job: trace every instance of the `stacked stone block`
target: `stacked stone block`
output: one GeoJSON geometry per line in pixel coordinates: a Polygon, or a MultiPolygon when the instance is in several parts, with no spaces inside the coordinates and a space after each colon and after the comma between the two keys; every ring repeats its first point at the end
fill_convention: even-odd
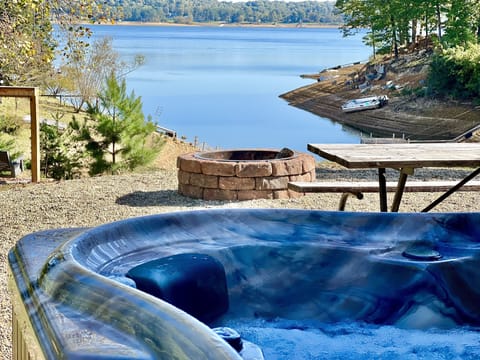
{"type": "Polygon", "coordinates": [[[227,160],[209,159],[195,156],[199,153],[190,153],[177,157],[178,179],[178,192],[185,196],[207,200],[231,200],[270,199],[285,199],[302,196],[302,194],[288,190],[287,185],[289,181],[315,181],[315,160],[312,155],[301,153],[295,153],[293,157],[264,160],[227,160]]]}

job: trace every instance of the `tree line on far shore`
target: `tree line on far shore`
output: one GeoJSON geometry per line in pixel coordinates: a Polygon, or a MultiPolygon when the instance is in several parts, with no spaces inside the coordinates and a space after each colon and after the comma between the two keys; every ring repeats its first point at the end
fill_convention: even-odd
{"type": "Polygon", "coordinates": [[[339,24],[342,20],[332,1],[321,2],[317,1],[291,2],[258,0],[260,1],[234,2],[211,0],[146,0],[141,2],[134,0],[114,0],[108,4],[115,9],[119,20],[145,22],[162,22],[185,23],[199,22],[244,23],[256,24],[275,23],[287,24],[314,23],[339,24]]]}

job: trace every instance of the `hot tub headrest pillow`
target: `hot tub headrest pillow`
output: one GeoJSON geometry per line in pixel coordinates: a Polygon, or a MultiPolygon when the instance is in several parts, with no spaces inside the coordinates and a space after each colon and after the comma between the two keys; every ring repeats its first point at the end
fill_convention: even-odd
{"type": "Polygon", "coordinates": [[[138,289],[157,297],[188,313],[203,322],[209,322],[224,314],[228,309],[228,296],[224,266],[217,259],[205,254],[185,253],[153,260],[135,267],[129,270],[126,276],[134,280],[138,289]]]}

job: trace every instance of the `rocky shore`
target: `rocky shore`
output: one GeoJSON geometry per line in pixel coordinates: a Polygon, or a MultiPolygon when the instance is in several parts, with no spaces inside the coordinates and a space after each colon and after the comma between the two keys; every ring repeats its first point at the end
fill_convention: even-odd
{"type": "Polygon", "coordinates": [[[403,138],[414,141],[423,140],[461,141],[472,138],[472,129],[479,127],[480,108],[466,102],[439,100],[423,96],[427,90],[425,86],[430,59],[424,51],[403,55],[398,60],[392,59],[378,60],[375,64],[365,63],[357,63],[323,70],[317,74],[302,75],[317,82],[279,95],[291,105],[335,121],[368,137],[403,138]],[[375,95],[388,95],[389,104],[379,109],[344,114],[340,106],[348,100],[375,95]]]}
{"type": "MultiPolygon", "coordinates": [[[[2,205],[0,216],[1,261],[0,284],[1,317],[0,334],[1,338],[0,349],[3,358],[8,359],[11,355],[11,316],[10,303],[7,287],[7,253],[20,238],[30,233],[47,229],[82,227],[91,227],[106,223],[131,217],[167,212],[211,208],[294,208],[328,210],[337,210],[340,194],[312,194],[294,199],[231,201],[208,201],[193,199],[179,195],[176,169],[169,165],[168,168],[144,173],[90,178],[58,182],[46,182],[38,184],[0,185],[0,201],[2,205]]],[[[376,171],[346,170],[334,164],[322,162],[316,165],[317,179],[329,180],[376,180],[376,171]]],[[[443,212],[480,211],[480,193],[456,193],[433,211],[443,212]]],[[[407,193],[404,197],[400,210],[404,212],[419,211],[439,195],[424,193],[419,194],[407,193]]],[[[437,170],[424,169],[416,173],[416,178],[423,179],[441,178],[446,179],[457,179],[464,176],[470,170],[437,170]]],[[[367,194],[363,200],[349,199],[346,211],[378,211],[378,196],[374,194],[367,194]]],[[[395,179],[396,172],[387,172],[388,179],[395,179]]]]}

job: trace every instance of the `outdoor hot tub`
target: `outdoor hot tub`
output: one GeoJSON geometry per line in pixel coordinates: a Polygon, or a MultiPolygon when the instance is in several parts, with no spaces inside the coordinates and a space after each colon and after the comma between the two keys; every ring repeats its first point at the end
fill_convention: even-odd
{"type": "Polygon", "coordinates": [[[274,149],[236,149],[190,153],[179,156],[177,160],[178,174],[178,190],[180,194],[194,198],[200,198],[206,200],[240,200],[263,199],[286,199],[301,196],[297,193],[288,189],[288,181],[303,181],[308,182],[315,181],[315,160],[313,156],[308,154],[297,152],[285,148],[280,150],[274,149]]]}
{"type": "Polygon", "coordinates": [[[228,327],[239,333],[243,342],[260,348],[265,359],[388,359],[433,358],[438,359],[475,358],[480,351],[480,213],[354,213],[277,209],[219,209],[169,213],[125,220],[89,229],[60,229],[35,233],[22,238],[9,253],[10,282],[13,304],[14,356],[18,359],[145,359],[258,359],[260,354],[251,356],[227,344],[215,329],[228,327]]]}

